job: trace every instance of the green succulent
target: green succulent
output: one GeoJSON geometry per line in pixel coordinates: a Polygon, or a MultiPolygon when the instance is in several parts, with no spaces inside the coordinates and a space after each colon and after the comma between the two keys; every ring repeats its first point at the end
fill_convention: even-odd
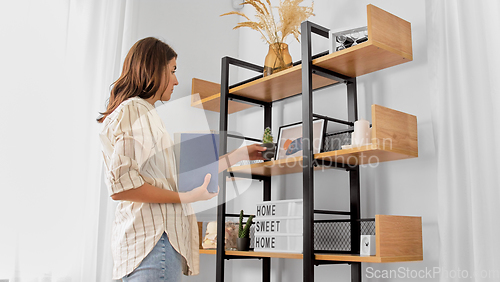
{"type": "Polygon", "coordinates": [[[243,218],[244,214],[242,209],[240,212],[239,223],[239,228],[238,237],[241,238],[248,238],[249,236],[250,227],[253,223],[253,221],[252,221],[254,217],[253,215],[250,215],[245,225],[245,227],[243,227],[243,218]]]}
{"type": "Polygon", "coordinates": [[[273,143],[273,138],[270,127],[266,127],[268,128],[265,128],[263,136],[263,143],[273,143]]]}

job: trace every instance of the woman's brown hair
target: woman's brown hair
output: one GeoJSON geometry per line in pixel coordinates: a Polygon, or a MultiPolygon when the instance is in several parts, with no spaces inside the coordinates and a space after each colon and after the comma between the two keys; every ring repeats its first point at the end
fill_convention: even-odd
{"type": "Polygon", "coordinates": [[[168,81],[162,85],[162,80],[167,77],[166,66],[172,59],[177,58],[176,52],[167,44],[156,38],[150,37],[139,40],[134,44],[128,53],[125,59],[121,76],[113,83],[106,111],[101,114],[97,119],[98,123],[102,123],[106,117],[110,114],[124,101],[132,97],[139,97],[145,99],[152,97],[158,92],[162,93],[166,89],[160,89],[161,86],[166,87],[168,81]]]}

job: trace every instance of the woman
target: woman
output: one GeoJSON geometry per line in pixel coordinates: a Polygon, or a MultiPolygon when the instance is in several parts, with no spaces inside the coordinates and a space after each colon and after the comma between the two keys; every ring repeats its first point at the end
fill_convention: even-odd
{"type": "MultiPolygon", "coordinates": [[[[169,101],[174,88],[178,83],[175,73],[177,68],[175,51],[162,41],[152,37],[139,40],[130,50],[124,62],[122,73],[118,80],[113,84],[107,109],[98,120],[104,125],[100,135],[107,174],[106,181],[111,198],[119,202],[116,212],[112,238],[112,247],[114,263],[113,278],[125,281],[180,281],[181,270],[186,275],[195,275],[199,273],[199,262],[197,222],[189,203],[214,198],[218,193],[209,193],[206,189],[211,177],[208,173],[205,179],[200,179],[200,186],[189,192],[181,193],[177,191],[176,167],[172,149],[172,141],[154,107],[155,101],[169,101]]],[[[266,148],[251,144],[226,155],[230,165],[244,159],[263,159],[261,153],[266,148]]],[[[228,163],[220,161],[219,171],[226,170],[228,163]]]]}

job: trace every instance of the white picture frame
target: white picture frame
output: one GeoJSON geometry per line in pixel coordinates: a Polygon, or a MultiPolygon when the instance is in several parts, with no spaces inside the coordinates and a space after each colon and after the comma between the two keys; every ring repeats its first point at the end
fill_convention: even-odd
{"type": "MultiPolygon", "coordinates": [[[[302,122],[292,124],[279,127],[278,139],[275,160],[283,159],[291,157],[302,157],[302,122]]],[[[321,119],[317,119],[313,121],[313,153],[315,154],[320,152],[323,145],[323,141],[325,130],[325,120],[321,119]]]]}

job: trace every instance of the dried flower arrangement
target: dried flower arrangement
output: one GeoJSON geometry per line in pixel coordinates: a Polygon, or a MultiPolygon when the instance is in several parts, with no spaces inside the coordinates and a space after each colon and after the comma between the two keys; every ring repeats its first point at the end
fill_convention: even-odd
{"type": "MultiPolygon", "coordinates": [[[[291,58],[288,53],[287,46],[285,43],[286,38],[290,35],[294,36],[296,40],[300,42],[299,37],[300,33],[299,29],[301,22],[314,15],[313,11],[314,1],[310,7],[299,6],[304,0],[286,0],[280,1],[279,7],[272,6],[270,0],[265,0],[265,2],[258,0],[247,0],[241,5],[249,4],[255,8],[257,21],[252,21],[244,13],[235,11],[223,14],[221,16],[237,14],[243,17],[248,21],[238,23],[233,29],[237,29],[243,27],[248,27],[259,32],[262,36],[263,41],[267,42],[278,58],[271,67],[278,71],[291,66],[291,58]],[[276,22],[274,17],[273,8],[277,8],[279,15],[279,22],[276,22]],[[289,55],[283,54],[285,52],[289,55]]],[[[267,62],[264,64],[267,66],[267,62]]]]}

